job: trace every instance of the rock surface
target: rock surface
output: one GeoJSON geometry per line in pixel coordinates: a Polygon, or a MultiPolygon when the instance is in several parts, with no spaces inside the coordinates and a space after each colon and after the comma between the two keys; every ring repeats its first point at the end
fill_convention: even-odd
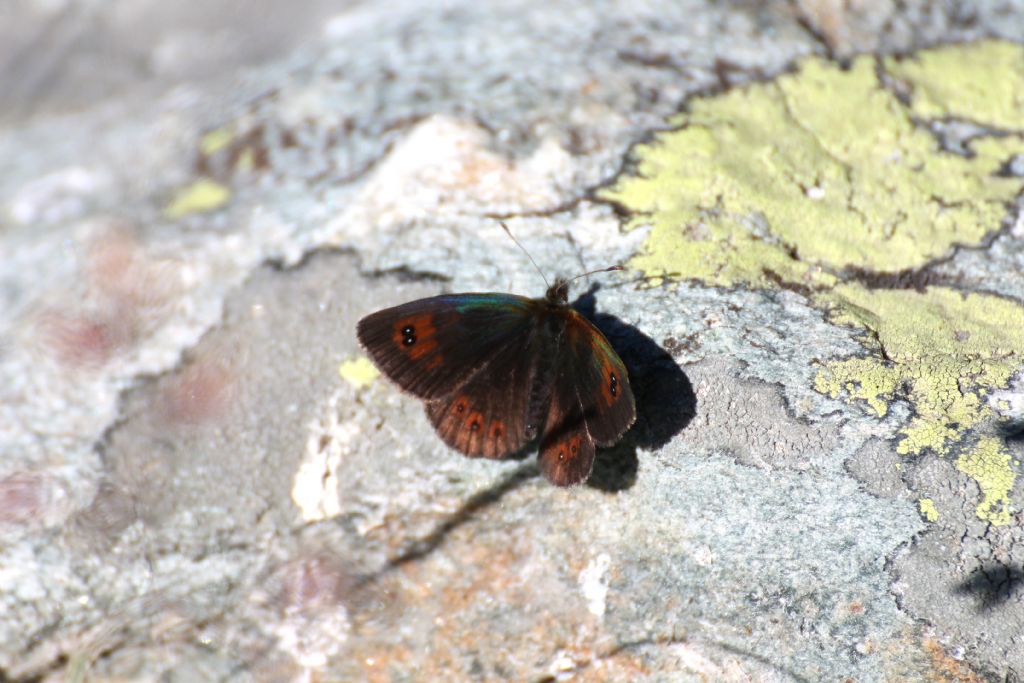
{"type": "MultiPolygon", "coordinates": [[[[539,3],[310,3],[288,31],[249,14],[218,34],[215,9],[150,24],[119,3],[68,3],[49,38],[72,54],[99,54],[74,17],[101,23],[154,72],[150,78],[114,71],[79,84],[58,64],[16,69],[47,43],[23,40],[0,67],[12,93],[0,132],[0,672],[3,680],[514,680],[1019,681],[1024,674],[1024,547],[1020,466],[1024,417],[1024,46],[1024,3],[763,2],[539,3]],[[587,485],[559,490],[542,479],[533,460],[470,461],[442,445],[416,402],[376,375],[354,340],[357,319],[376,309],[444,291],[543,292],[541,278],[496,223],[503,218],[549,278],[621,262],[629,268],[580,283],[576,305],[602,328],[629,367],[639,420],[619,445],[602,451],[587,485]],[[247,29],[262,43],[232,53],[247,29]],[[208,73],[227,49],[228,67],[208,73]]],[[[7,14],[0,36],[32,36],[61,3],[36,3],[7,14]]]]}

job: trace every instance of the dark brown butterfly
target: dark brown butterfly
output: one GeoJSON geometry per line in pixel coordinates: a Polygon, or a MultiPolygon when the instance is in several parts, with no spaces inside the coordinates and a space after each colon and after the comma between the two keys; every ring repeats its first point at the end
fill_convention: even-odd
{"type": "Polygon", "coordinates": [[[517,452],[540,435],[539,461],[542,472],[554,485],[567,486],[584,481],[592,471],[596,447],[615,444],[635,420],[634,400],[625,366],[600,330],[567,304],[570,281],[558,279],[540,300],[502,293],[473,293],[441,295],[382,310],[363,318],[357,325],[358,339],[378,368],[402,389],[426,401],[426,413],[440,436],[448,445],[471,457],[502,458],[517,452]]]}

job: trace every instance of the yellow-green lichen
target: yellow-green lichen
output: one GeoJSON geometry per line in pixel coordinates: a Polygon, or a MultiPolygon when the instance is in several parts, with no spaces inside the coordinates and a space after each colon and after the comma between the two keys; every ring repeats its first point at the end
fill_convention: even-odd
{"type": "Polygon", "coordinates": [[[938,50],[925,51],[906,58],[890,58],[885,61],[885,70],[909,86],[912,95],[911,106],[915,115],[927,118],[954,117],[963,118],[998,128],[1018,131],[1024,129],[1024,46],[1004,41],[985,41],[980,43],[951,46],[938,50]]]}
{"type": "MultiPolygon", "coordinates": [[[[653,279],[690,278],[717,285],[806,286],[817,292],[813,302],[829,311],[835,322],[862,328],[866,355],[826,363],[814,379],[819,392],[864,403],[879,416],[886,414],[893,399],[908,399],[914,415],[901,430],[898,452],[945,454],[968,439],[969,430],[994,417],[984,398],[1024,363],[1024,307],[1012,301],[935,286],[925,291],[868,288],[847,282],[859,271],[890,273],[917,268],[950,253],[955,245],[977,245],[1001,226],[1010,202],[1024,189],[1022,179],[998,172],[1013,155],[1024,154],[1024,48],[1007,42],[987,41],[926,51],[900,59],[858,58],[846,69],[822,59],[807,59],[794,73],[711,98],[694,100],[670,131],[635,149],[636,173],[621,178],[600,195],[632,213],[630,227],[651,226],[650,235],[632,265],[653,279]],[[970,139],[968,156],[946,150],[921,118],[965,119],[1000,132],[970,139]]],[[[978,513],[997,521],[1005,508],[991,481],[1004,481],[1006,469],[970,467],[986,495],[978,513]]]]}
{"type": "Polygon", "coordinates": [[[1005,385],[1024,360],[1024,308],[1015,302],[988,295],[962,293],[949,288],[933,287],[922,293],[912,290],[871,290],[855,284],[843,284],[818,297],[819,304],[831,307],[833,321],[865,327],[875,351],[871,356],[830,362],[817,374],[816,389],[835,398],[843,394],[852,399],[865,401],[878,415],[885,415],[888,403],[898,396],[908,398],[916,414],[901,431],[903,437],[898,446],[899,453],[918,453],[927,448],[942,454],[965,430],[995,416],[982,397],[993,388],[1005,385]]]}
{"type": "MultiPolygon", "coordinates": [[[[677,128],[636,149],[637,175],[624,177],[600,196],[620,204],[634,215],[631,226],[651,225],[652,230],[641,254],[631,264],[648,275],[693,278],[714,284],[770,286],[778,281],[818,286],[831,286],[845,267],[890,271],[912,268],[948,253],[954,244],[974,244],[999,227],[1008,203],[1021,189],[1021,179],[995,175],[1007,158],[1024,150],[1024,141],[1018,135],[976,141],[971,158],[942,150],[932,133],[911,120],[911,110],[879,81],[873,58],[861,57],[848,70],[821,59],[807,60],[796,73],[713,98],[691,102],[689,111],[674,121],[677,128]]],[[[994,66],[975,59],[976,69],[985,70],[994,66]]]]}
{"type": "Polygon", "coordinates": [[[339,367],[339,374],[341,378],[357,389],[369,386],[380,374],[376,367],[372,364],[368,358],[361,356],[356,358],[344,361],[339,367]]]}
{"type": "Polygon", "coordinates": [[[196,181],[180,190],[168,204],[163,212],[168,219],[176,219],[190,214],[211,212],[221,208],[230,201],[231,193],[227,187],[211,180],[203,178],[196,181]]]}
{"type": "Polygon", "coordinates": [[[920,512],[928,522],[936,522],[939,518],[939,514],[933,500],[929,498],[922,498],[918,500],[920,512]]]}
{"type": "Polygon", "coordinates": [[[837,363],[826,364],[815,377],[815,390],[837,399],[844,391],[849,398],[865,401],[879,417],[885,416],[888,411],[888,405],[900,382],[900,373],[893,368],[880,363],[875,358],[853,358],[837,363]]]}
{"type": "Polygon", "coordinates": [[[202,136],[200,140],[199,147],[202,154],[206,156],[210,156],[225,148],[231,143],[235,134],[233,125],[228,125],[223,127],[209,131],[202,136]]]}
{"type": "Polygon", "coordinates": [[[976,481],[982,492],[982,500],[976,508],[978,517],[995,525],[1005,525],[1011,523],[1013,510],[1010,499],[1010,494],[1016,478],[1016,474],[1011,464],[1010,454],[1001,440],[994,437],[983,437],[973,449],[959,457],[957,461],[958,469],[976,481]]]}

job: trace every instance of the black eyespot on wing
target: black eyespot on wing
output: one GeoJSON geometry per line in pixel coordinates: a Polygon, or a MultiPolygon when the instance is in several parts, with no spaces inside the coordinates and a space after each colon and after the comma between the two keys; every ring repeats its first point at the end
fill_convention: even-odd
{"type": "Polygon", "coordinates": [[[416,329],[412,324],[408,324],[401,328],[402,342],[405,346],[410,346],[416,343],[416,329]]]}

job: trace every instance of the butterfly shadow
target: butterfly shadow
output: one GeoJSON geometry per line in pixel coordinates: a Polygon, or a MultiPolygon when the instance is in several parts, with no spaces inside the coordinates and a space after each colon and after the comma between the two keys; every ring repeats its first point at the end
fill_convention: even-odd
{"type": "Polygon", "coordinates": [[[691,382],[669,353],[641,331],[612,315],[596,312],[596,293],[601,287],[595,284],[572,303],[572,307],[589,320],[607,337],[627,368],[636,404],[636,422],[615,447],[598,449],[593,471],[586,485],[605,491],[616,492],[630,488],[635,483],[638,467],[637,449],[653,450],[663,446],[690,423],[696,414],[697,400],[691,382]]]}
{"type": "Polygon", "coordinates": [[[1019,564],[1007,564],[994,562],[980,565],[964,580],[956,587],[955,592],[959,594],[973,596],[978,600],[978,611],[986,611],[999,606],[1007,602],[1017,594],[1024,585],[1024,568],[1019,564]]]}
{"type": "Polygon", "coordinates": [[[372,585],[382,578],[405,565],[419,561],[440,547],[451,533],[474,518],[481,511],[499,503],[504,496],[519,488],[529,481],[537,477],[538,473],[536,466],[532,463],[524,463],[508,473],[496,484],[471,496],[447,519],[427,535],[415,540],[396,555],[388,559],[382,568],[361,578],[357,587],[362,589],[372,585]]]}

